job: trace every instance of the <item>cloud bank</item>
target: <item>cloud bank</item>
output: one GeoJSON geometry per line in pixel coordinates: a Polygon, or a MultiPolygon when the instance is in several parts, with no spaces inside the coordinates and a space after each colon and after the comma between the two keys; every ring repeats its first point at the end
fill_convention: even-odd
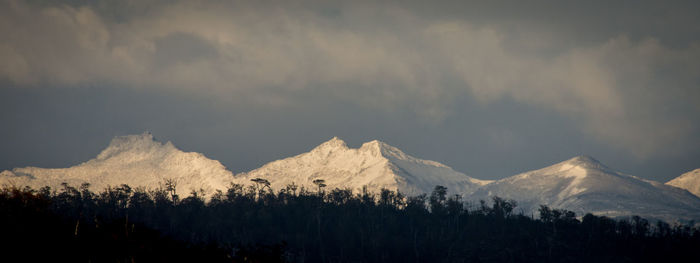
{"type": "Polygon", "coordinates": [[[549,110],[572,120],[589,137],[640,158],[700,146],[697,139],[700,111],[700,42],[690,41],[680,45],[664,43],[653,35],[638,37],[622,32],[606,32],[579,43],[568,42],[574,32],[530,25],[526,19],[503,17],[508,23],[450,15],[432,15],[417,8],[388,2],[384,4],[308,2],[285,2],[256,4],[247,2],[191,1],[142,2],[130,1],[95,4],[12,1],[1,1],[0,10],[0,79],[9,84],[5,88],[109,86],[115,88],[146,89],[216,98],[224,105],[231,103],[283,108],[302,103],[311,98],[351,103],[379,111],[411,111],[429,126],[459,112],[460,105],[454,98],[469,95],[485,107],[504,100],[549,110]]]}

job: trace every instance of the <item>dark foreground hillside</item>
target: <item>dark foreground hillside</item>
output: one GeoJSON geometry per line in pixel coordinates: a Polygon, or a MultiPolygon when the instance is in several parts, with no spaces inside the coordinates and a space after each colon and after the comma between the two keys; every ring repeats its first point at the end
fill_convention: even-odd
{"type": "Polygon", "coordinates": [[[257,188],[246,189],[239,185],[232,185],[229,190],[207,198],[209,202],[195,192],[182,199],[173,191],[133,189],[125,185],[93,194],[86,185],[76,188],[66,185],[61,189],[29,189],[5,188],[0,191],[0,232],[6,244],[2,249],[2,257],[27,262],[63,262],[170,262],[177,261],[200,262],[700,262],[700,229],[660,222],[651,224],[639,217],[619,221],[587,214],[580,220],[571,212],[542,207],[539,219],[513,213],[516,202],[494,198],[493,205],[464,203],[457,197],[446,197],[445,188],[438,186],[430,196],[406,197],[387,190],[376,196],[367,193],[355,195],[346,190],[318,191],[310,192],[291,186],[275,194],[262,184],[257,188]]]}

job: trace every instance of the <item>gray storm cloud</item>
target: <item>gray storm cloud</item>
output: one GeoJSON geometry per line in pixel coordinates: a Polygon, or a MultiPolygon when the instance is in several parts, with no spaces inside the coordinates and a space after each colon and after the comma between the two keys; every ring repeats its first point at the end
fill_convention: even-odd
{"type": "Polygon", "coordinates": [[[110,15],[92,5],[28,4],[23,1],[2,1],[0,14],[0,76],[18,88],[105,85],[197,94],[231,102],[265,104],[275,108],[304,102],[304,96],[288,96],[284,94],[322,92],[331,100],[350,102],[382,111],[410,108],[428,123],[440,121],[454,112],[456,96],[467,94],[486,106],[504,99],[548,109],[575,120],[579,129],[591,137],[642,158],[649,157],[669,146],[694,147],[685,143],[698,133],[696,118],[700,112],[699,99],[700,44],[666,46],[653,36],[632,38],[621,32],[579,45],[561,41],[569,35],[526,26],[511,28],[452,16],[426,16],[412,9],[392,4],[376,6],[350,5],[334,9],[310,8],[304,5],[270,6],[187,1],[148,4],[148,11],[110,15]]]}

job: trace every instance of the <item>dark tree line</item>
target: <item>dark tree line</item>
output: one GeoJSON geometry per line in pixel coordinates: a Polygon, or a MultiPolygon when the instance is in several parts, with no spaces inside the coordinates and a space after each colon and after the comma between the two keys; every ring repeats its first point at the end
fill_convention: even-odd
{"type": "Polygon", "coordinates": [[[432,194],[407,197],[400,193],[387,190],[374,194],[364,191],[358,194],[342,189],[323,191],[323,182],[317,183],[318,190],[313,192],[291,185],[277,192],[261,181],[248,188],[234,184],[225,192],[217,192],[206,201],[201,192],[194,191],[182,199],[171,189],[145,190],[124,185],[93,193],[86,184],[76,188],[64,184],[61,189],[3,188],[0,192],[0,233],[11,245],[3,248],[5,257],[17,256],[25,261],[132,262],[192,261],[201,262],[531,262],[642,262],[647,261],[700,262],[700,229],[685,225],[670,225],[663,222],[652,223],[636,216],[628,220],[617,220],[588,214],[579,219],[573,212],[541,206],[538,219],[514,213],[516,202],[495,197],[489,205],[483,201],[477,204],[462,201],[458,195],[448,196],[446,187],[437,186],[432,194]]]}

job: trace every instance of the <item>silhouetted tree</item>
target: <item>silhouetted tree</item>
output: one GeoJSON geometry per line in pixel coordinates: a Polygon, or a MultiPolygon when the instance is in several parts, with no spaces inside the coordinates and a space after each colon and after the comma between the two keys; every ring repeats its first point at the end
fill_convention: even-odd
{"type": "Polygon", "coordinates": [[[325,184],[325,180],[321,179],[316,179],[312,181],[314,182],[313,183],[318,186],[318,190],[319,196],[322,192],[322,188],[328,186],[325,184]]]}
{"type": "Polygon", "coordinates": [[[430,196],[429,203],[431,211],[431,212],[439,214],[444,214],[447,190],[447,188],[443,186],[437,185],[434,189],[430,196]]]}
{"type": "Polygon", "coordinates": [[[258,199],[261,199],[262,197],[265,193],[265,189],[268,188],[269,190],[270,186],[270,182],[268,180],[260,178],[255,178],[250,180],[255,183],[255,188],[258,195],[258,199]]]}
{"type": "Polygon", "coordinates": [[[57,192],[45,187],[36,192],[30,188],[0,188],[0,232],[5,240],[11,240],[3,251],[7,257],[22,255],[27,261],[130,262],[196,261],[307,262],[505,262],[660,262],[699,261],[700,256],[696,251],[700,244],[700,229],[687,225],[658,222],[652,227],[648,220],[637,216],[623,221],[587,214],[579,221],[574,212],[541,206],[539,220],[513,213],[516,202],[496,197],[490,202],[480,202],[477,207],[465,206],[459,195],[447,197],[445,187],[438,187],[429,195],[404,197],[400,193],[384,189],[376,196],[366,189],[355,195],[348,189],[334,189],[322,195],[302,189],[295,195],[289,186],[276,194],[270,189],[262,195],[254,188],[233,184],[225,191],[216,192],[207,203],[200,191],[194,191],[177,203],[171,198],[173,193],[165,189],[148,190],[124,185],[108,188],[96,194],[89,191],[89,186],[72,187],[65,183],[57,192]]]}

